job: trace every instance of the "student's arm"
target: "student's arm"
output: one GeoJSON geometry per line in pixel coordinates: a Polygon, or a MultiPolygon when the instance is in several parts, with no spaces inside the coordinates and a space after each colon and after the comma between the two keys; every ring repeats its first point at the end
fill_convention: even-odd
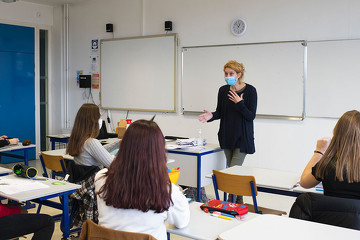
{"type": "Polygon", "coordinates": [[[109,167],[114,158],[114,156],[109,153],[101,144],[97,139],[91,139],[89,140],[88,141],[88,150],[92,157],[95,159],[104,166],[107,167],[109,167]]]}
{"type": "Polygon", "coordinates": [[[173,205],[169,208],[167,222],[174,225],[178,228],[182,228],[187,226],[189,223],[190,219],[190,215],[189,204],[186,198],[183,194],[179,189],[179,187],[174,184],[172,184],[172,191],[171,198],[172,196],[173,205]]]}
{"type": "MultiPolygon", "coordinates": [[[[315,152],[314,153],[312,157],[306,166],[301,176],[300,181],[300,185],[304,188],[311,188],[317,185],[319,182],[314,176],[312,173],[312,169],[316,164],[322,157],[322,154],[315,152]]],[[[325,153],[325,152],[329,145],[331,140],[331,138],[325,137],[323,138],[318,140],[317,143],[316,147],[316,151],[323,153],[325,153]]]]}

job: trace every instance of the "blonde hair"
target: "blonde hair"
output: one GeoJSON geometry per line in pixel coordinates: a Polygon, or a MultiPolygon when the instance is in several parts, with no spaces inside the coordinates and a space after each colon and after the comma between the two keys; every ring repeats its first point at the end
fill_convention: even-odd
{"type": "Polygon", "coordinates": [[[237,74],[241,73],[240,81],[241,80],[242,80],[244,76],[245,70],[245,69],[242,63],[240,63],[235,60],[231,60],[227,62],[224,66],[223,70],[225,71],[226,68],[230,68],[236,72],[237,74]]]}
{"type": "Polygon", "coordinates": [[[325,174],[329,171],[328,167],[335,167],[335,178],[340,181],[344,181],[344,175],[348,183],[356,182],[360,182],[360,112],[354,110],[344,113],[338,121],[333,132],[333,137],[328,148],[318,163],[316,177],[324,178],[325,174]]]}

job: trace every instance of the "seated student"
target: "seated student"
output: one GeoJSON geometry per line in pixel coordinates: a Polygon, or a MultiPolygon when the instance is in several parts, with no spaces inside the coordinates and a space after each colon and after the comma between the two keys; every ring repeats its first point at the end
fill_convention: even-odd
{"type": "Polygon", "coordinates": [[[303,172],[300,181],[300,185],[305,188],[310,188],[315,186],[320,182],[322,182],[324,190],[324,195],[339,197],[360,199],[360,113],[355,110],[344,113],[335,126],[332,139],[328,138],[319,139],[317,142],[316,148],[313,155],[303,172]]]}
{"type": "Polygon", "coordinates": [[[72,156],[74,156],[74,162],[79,165],[90,166],[98,166],[102,168],[102,166],[109,167],[114,157],[110,154],[100,142],[95,138],[99,135],[99,131],[101,127],[102,121],[100,118],[100,111],[98,106],[94,104],[83,104],[79,110],[76,116],[74,124],[67,147],[67,153],[72,156]]]}
{"type": "Polygon", "coordinates": [[[144,233],[149,234],[159,240],[167,240],[165,220],[170,223],[180,228],[187,226],[189,222],[190,214],[187,200],[178,187],[170,182],[168,174],[164,135],[156,123],[152,121],[143,120],[139,120],[132,123],[128,128],[123,138],[118,154],[108,169],[103,169],[96,174],[95,181],[95,189],[97,196],[99,215],[99,225],[108,228],[123,231],[144,233]]]}
{"type": "Polygon", "coordinates": [[[0,137],[0,147],[1,147],[11,144],[18,144],[19,140],[18,138],[8,138],[8,137],[4,135],[0,137]]]}
{"type": "Polygon", "coordinates": [[[53,234],[54,228],[54,221],[52,217],[48,215],[44,214],[29,214],[23,213],[22,209],[15,206],[11,206],[11,207],[0,204],[0,240],[10,239],[33,233],[34,233],[32,240],[50,240],[53,234]]]}

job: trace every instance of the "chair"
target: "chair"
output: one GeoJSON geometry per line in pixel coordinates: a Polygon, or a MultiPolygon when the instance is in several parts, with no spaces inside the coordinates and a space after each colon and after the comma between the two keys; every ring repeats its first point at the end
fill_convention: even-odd
{"type": "Polygon", "coordinates": [[[119,239],[126,240],[156,240],[152,235],[141,233],[137,233],[121,231],[111,229],[103,227],[99,225],[88,219],[87,219],[85,223],[83,225],[82,230],[79,237],[79,240],[100,240],[98,239],[107,240],[119,239]]]}
{"type": "Polygon", "coordinates": [[[340,198],[341,197],[326,196],[321,194],[313,193],[308,192],[300,195],[293,204],[288,217],[295,218],[315,222],[326,224],[353,229],[360,230],[360,199],[340,198]]]}
{"type": "Polygon", "coordinates": [[[43,176],[48,178],[47,169],[50,169],[51,171],[51,176],[54,180],[56,175],[64,178],[66,174],[66,170],[65,163],[63,156],[59,155],[52,155],[46,154],[43,152],[41,152],[40,159],[44,172],[43,176]]]}
{"type": "Polygon", "coordinates": [[[255,178],[256,177],[252,176],[239,175],[224,173],[213,169],[213,181],[216,199],[220,200],[218,190],[224,191],[224,201],[226,201],[227,193],[232,194],[232,202],[236,201],[234,195],[247,196],[252,196],[253,200],[253,205],[249,204],[243,204],[248,206],[249,213],[250,212],[265,214],[286,215],[286,212],[273,209],[266,208],[258,206],[256,197],[257,195],[257,190],[255,178]]]}

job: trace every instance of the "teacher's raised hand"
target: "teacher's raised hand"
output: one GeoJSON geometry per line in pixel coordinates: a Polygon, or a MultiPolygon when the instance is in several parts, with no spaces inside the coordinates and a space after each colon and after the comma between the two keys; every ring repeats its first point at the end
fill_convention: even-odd
{"type": "Polygon", "coordinates": [[[204,113],[200,115],[199,116],[198,118],[200,122],[204,123],[211,119],[213,116],[213,115],[210,111],[206,110],[204,110],[204,113]]]}

